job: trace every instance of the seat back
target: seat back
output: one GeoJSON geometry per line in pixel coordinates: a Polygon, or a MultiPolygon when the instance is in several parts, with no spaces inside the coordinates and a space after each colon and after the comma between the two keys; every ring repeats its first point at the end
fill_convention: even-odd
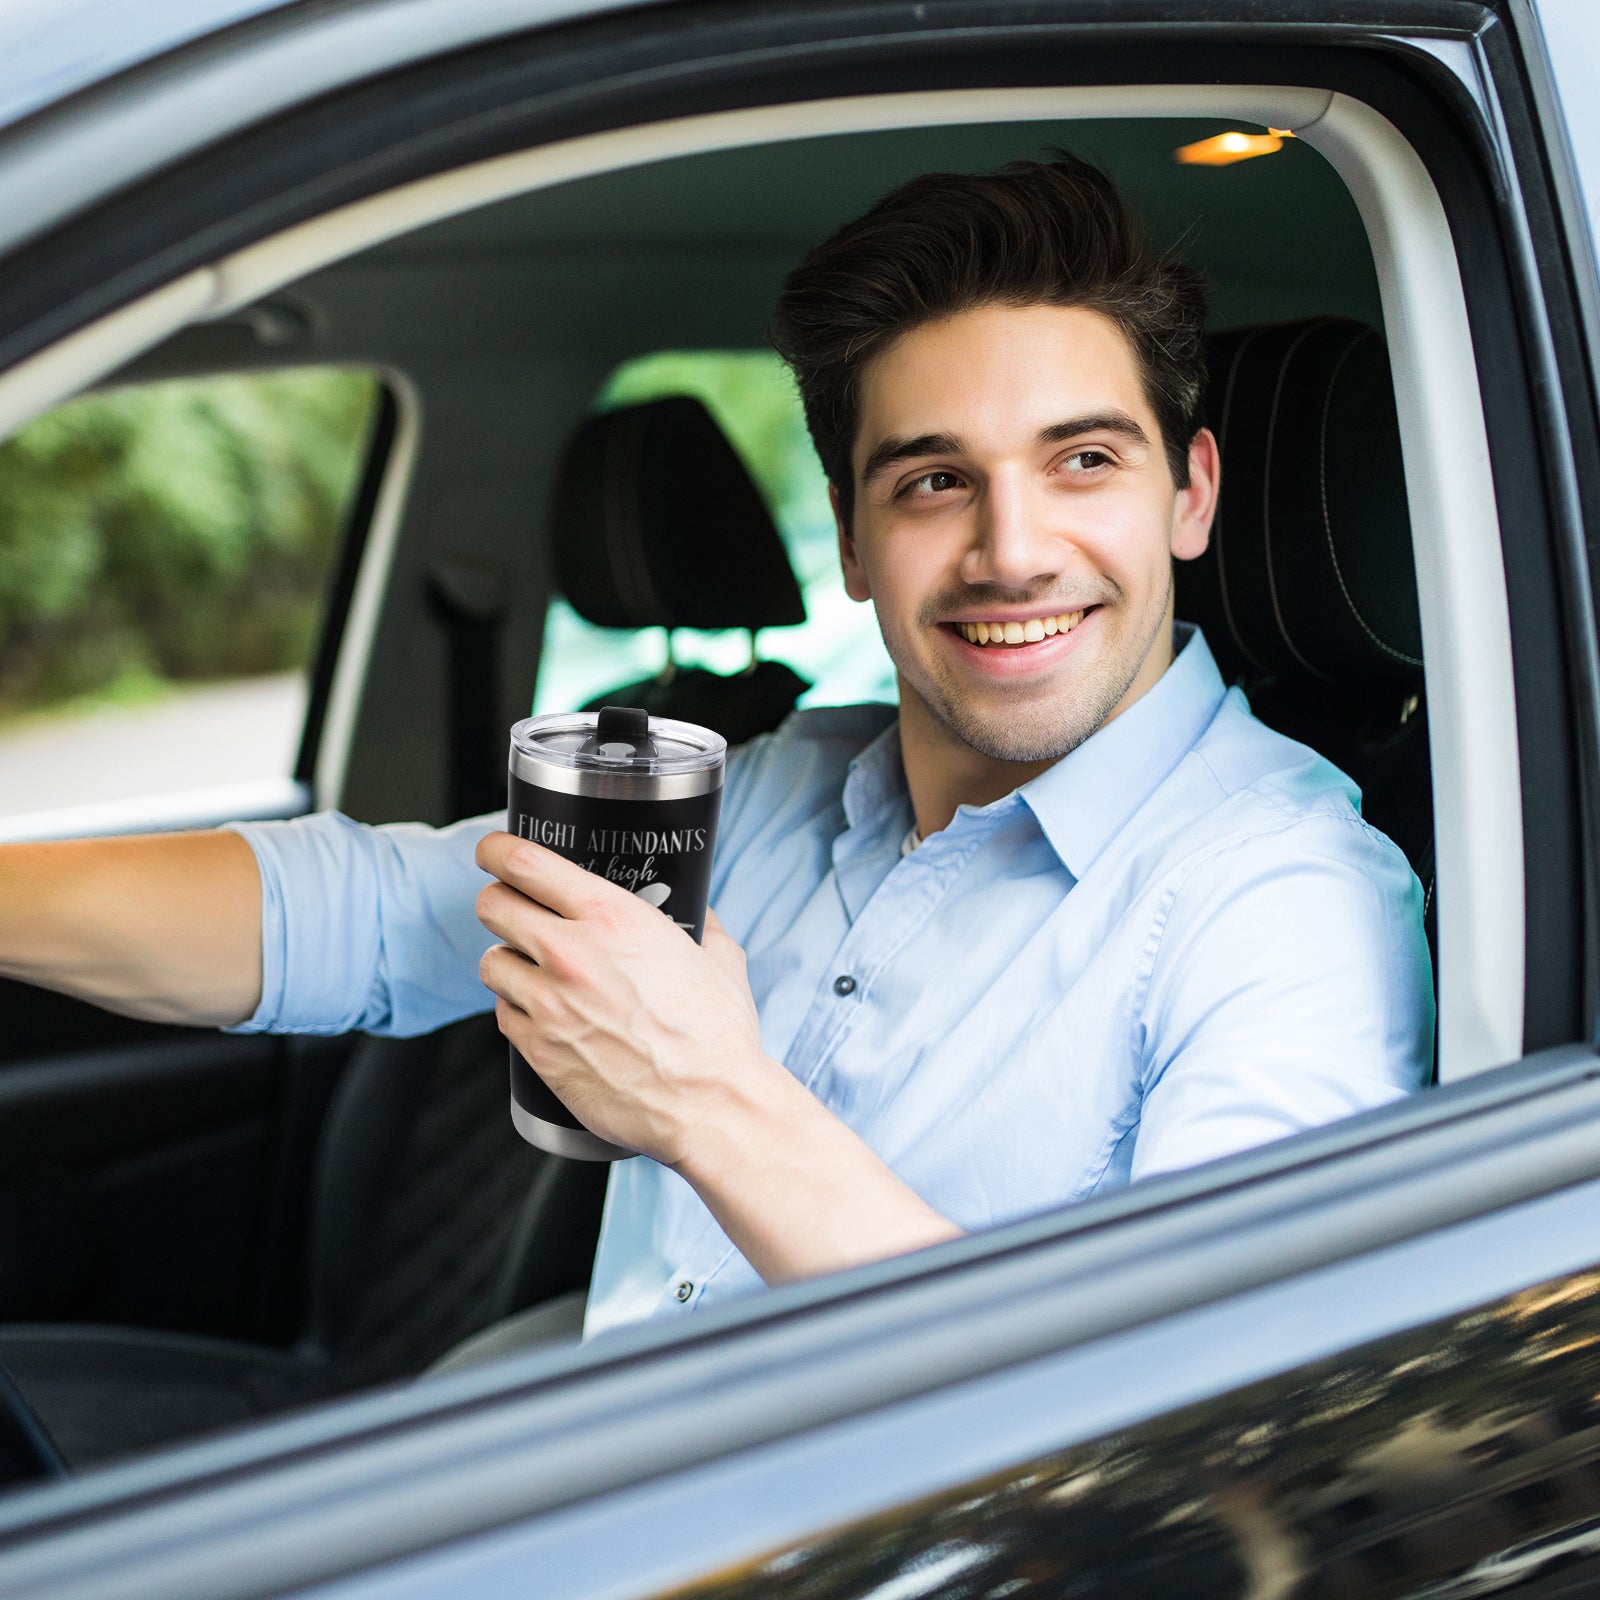
{"type": "Polygon", "coordinates": [[[618,703],[713,728],[735,745],[778,725],[808,684],[784,664],[754,660],[754,634],[763,628],[804,622],[804,602],[773,519],[738,455],[706,408],[693,397],[674,396],[594,414],[577,430],[561,464],[550,520],[556,584],[577,613],[598,627],[638,629],[744,629],[752,634],[752,662],[744,671],[729,675],[670,666],[655,677],[622,684],[591,700],[583,709],[618,703]]]}
{"type": "Polygon", "coordinates": [[[1220,334],[1209,339],[1208,420],[1222,448],[1222,491],[1209,549],[1201,559],[1177,564],[1178,615],[1201,625],[1226,679],[1243,687],[1263,722],[1325,754],[1361,786],[1364,816],[1401,846],[1428,893],[1431,926],[1433,832],[1420,623],[1398,423],[1384,342],[1376,330],[1345,318],[1323,318],[1220,334]]]}
{"type": "Polygon", "coordinates": [[[413,1375],[469,1335],[516,1311],[587,1284],[607,1174],[604,1165],[566,1161],[534,1150],[514,1131],[508,1114],[507,1047],[489,1014],[417,1039],[367,1039],[357,1049],[340,1083],[320,1144],[313,1193],[306,1348],[332,1361],[345,1388],[413,1375]]]}

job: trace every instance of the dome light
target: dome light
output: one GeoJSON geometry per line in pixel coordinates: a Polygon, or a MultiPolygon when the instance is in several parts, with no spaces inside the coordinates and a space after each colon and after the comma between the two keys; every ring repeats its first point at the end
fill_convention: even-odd
{"type": "Polygon", "coordinates": [[[1281,149],[1284,140],[1296,137],[1291,130],[1270,128],[1265,134],[1251,134],[1240,131],[1230,131],[1174,149],[1174,159],[1183,165],[1223,166],[1273,153],[1281,149]]]}

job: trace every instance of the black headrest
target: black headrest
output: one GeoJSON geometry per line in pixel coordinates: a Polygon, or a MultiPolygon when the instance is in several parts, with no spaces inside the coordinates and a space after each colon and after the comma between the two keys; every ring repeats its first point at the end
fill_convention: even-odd
{"type": "Polygon", "coordinates": [[[702,403],[689,397],[672,397],[595,414],[573,436],[560,468],[554,500],[552,536],[556,583],[575,610],[592,624],[605,627],[758,628],[798,624],[805,620],[804,603],[773,520],[737,454],[702,403]]]}
{"type": "Polygon", "coordinates": [[[1202,625],[1227,678],[1363,690],[1420,687],[1422,647],[1410,529],[1395,403],[1384,341],[1372,328],[1347,319],[1325,318],[1215,335],[1208,342],[1210,373],[1206,413],[1222,449],[1222,490],[1209,550],[1197,561],[1177,564],[1179,615],[1202,625]]]}

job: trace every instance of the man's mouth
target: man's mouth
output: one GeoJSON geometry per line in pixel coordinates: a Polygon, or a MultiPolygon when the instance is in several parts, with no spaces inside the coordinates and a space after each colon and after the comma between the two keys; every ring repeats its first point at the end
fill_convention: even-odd
{"type": "Polygon", "coordinates": [[[1092,606],[1050,616],[1025,619],[1001,619],[957,622],[950,624],[968,643],[1004,649],[1036,643],[1053,636],[1069,632],[1096,608],[1092,606]]]}

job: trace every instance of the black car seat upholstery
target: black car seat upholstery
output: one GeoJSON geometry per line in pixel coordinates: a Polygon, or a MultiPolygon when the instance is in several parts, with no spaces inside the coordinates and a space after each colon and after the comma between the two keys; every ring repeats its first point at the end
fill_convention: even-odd
{"type": "MultiPolygon", "coordinates": [[[[0,1327],[0,1358],[68,1465],[78,1467],[257,1418],[309,1401],[417,1374],[471,1335],[529,1308],[555,1304],[589,1282],[608,1167],[542,1155],[516,1136],[507,1113],[506,1046],[487,1014],[415,1040],[362,1040],[346,1068],[320,1135],[311,1203],[305,1328],[292,1350],[123,1327],[18,1324],[0,1327]]],[[[732,448],[698,401],[673,399],[601,414],[579,428],[561,474],[552,527],[556,568],[576,608],[600,625],[759,628],[804,620],[799,591],[771,517],[732,448]]],[[[735,744],[778,725],[806,684],[776,662],[730,677],[686,671],[604,696],[717,728],[735,744]]]]}
{"type": "Polygon", "coordinates": [[[1398,424],[1385,343],[1375,329],[1347,319],[1323,318],[1219,334],[1209,340],[1208,422],[1218,436],[1223,466],[1219,509],[1206,555],[1176,568],[1178,614],[1201,625],[1225,678],[1243,688],[1263,722],[1319,750],[1354,779],[1363,792],[1363,815],[1400,845],[1424,886],[1432,942],[1433,818],[1419,611],[1398,424]]]}
{"type": "Polygon", "coordinates": [[[802,596],[768,509],[735,450],[705,407],[693,397],[674,396],[596,413],[575,433],[559,473],[552,518],[554,578],[571,607],[593,625],[616,629],[664,628],[668,635],[668,665],[655,677],[624,684],[591,700],[583,710],[614,702],[713,728],[734,745],[776,727],[809,685],[786,665],[755,658],[755,633],[762,628],[800,624],[806,619],[802,596]],[[670,659],[671,631],[743,629],[751,633],[751,665],[733,676],[677,666],[670,659]]]}
{"type": "Polygon", "coordinates": [[[472,1332],[538,1301],[582,1287],[590,1270],[604,1183],[604,1170],[541,1155],[517,1137],[505,1112],[505,1044],[486,1015],[420,1040],[362,1040],[341,1078],[318,1145],[310,1211],[308,1315],[293,1350],[119,1326],[15,1325],[0,1328],[0,1359],[69,1467],[78,1467],[249,1420],[326,1396],[412,1375],[472,1332]]]}

